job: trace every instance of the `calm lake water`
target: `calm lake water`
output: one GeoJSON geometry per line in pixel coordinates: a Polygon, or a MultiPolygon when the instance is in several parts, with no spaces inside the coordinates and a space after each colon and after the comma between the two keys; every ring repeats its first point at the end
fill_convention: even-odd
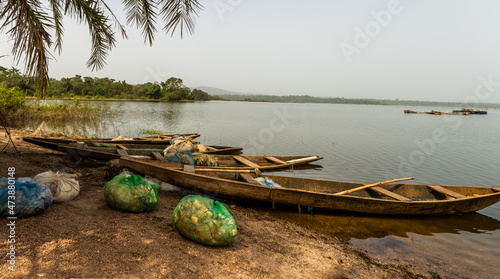
{"type": "MultiPolygon", "coordinates": [[[[500,187],[500,111],[490,109],[487,115],[463,115],[440,116],[417,114],[407,115],[402,112],[409,107],[323,104],[296,104],[228,102],[181,103],[140,102],[110,102],[112,107],[118,107],[119,111],[115,118],[99,123],[80,124],[76,130],[87,130],[87,136],[109,137],[141,135],[141,129],[153,129],[168,133],[201,133],[199,141],[204,144],[243,146],[245,155],[263,154],[274,155],[319,155],[326,158],[317,162],[314,168],[279,173],[286,175],[356,182],[371,183],[402,177],[414,176],[416,180],[406,183],[431,184],[469,185],[492,187],[500,187]]],[[[335,215],[312,215],[276,210],[272,214],[338,237],[381,261],[406,265],[416,271],[424,273],[434,273],[453,278],[500,278],[500,203],[475,213],[459,216],[433,217],[410,217],[400,218],[335,215]]],[[[411,107],[412,110],[432,110],[451,111],[453,108],[425,107],[411,107]]]]}

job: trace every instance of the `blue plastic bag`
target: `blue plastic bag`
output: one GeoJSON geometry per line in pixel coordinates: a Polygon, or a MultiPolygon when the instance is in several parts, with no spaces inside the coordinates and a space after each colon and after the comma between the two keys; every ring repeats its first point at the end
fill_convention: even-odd
{"type": "Polygon", "coordinates": [[[254,179],[262,185],[265,186],[280,188],[284,188],[282,186],[276,183],[270,179],[262,177],[258,177],[254,179]]]}
{"type": "Polygon", "coordinates": [[[170,153],[171,154],[167,154],[166,158],[168,162],[184,164],[195,165],[195,163],[191,152],[189,151],[179,151],[174,154],[170,153]]]}
{"type": "Polygon", "coordinates": [[[0,179],[0,217],[27,217],[42,213],[53,203],[53,195],[48,187],[41,183],[37,183],[32,179],[28,177],[22,177],[9,183],[9,179],[4,177],[0,179]],[[14,191],[14,199],[8,199],[14,191]]]}

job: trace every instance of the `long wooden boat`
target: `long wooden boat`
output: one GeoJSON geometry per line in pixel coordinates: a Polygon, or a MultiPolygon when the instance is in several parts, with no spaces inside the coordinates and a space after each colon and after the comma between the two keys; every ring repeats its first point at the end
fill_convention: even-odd
{"type": "Polygon", "coordinates": [[[461,115],[480,114],[487,114],[487,111],[481,110],[466,109],[462,108],[461,110],[454,110],[451,112],[445,112],[430,110],[432,111],[422,111],[404,110],[405,115],[406,114],[422,114],[441,115],[461,115]]]}
{"type": "MultiPolygon", "coordinates": [[[[67,144],[81,142],[92,142],[99,143],[122,144],[149,144],[168,145],[170,140],[174,137],[180,134],[164,135],[153,136],[139,137],[128,139],[97,138],[93,139],[92,138],[74,139],[53,138],[37,137],[26,137],[26,139],[40,140],[44,141],[48,141],[56,143],[67,144]]],[[[200,136],[200,134],[194,133],[188,134],[182,134],[191,139],[194,139],[200,136]]]]}
{"type": "MultiPolygon", "coordinates": [[[[215,169],[229,173],[229,172],[246,170],[253,173],[257,170],[257,172],[281,169],[292,169],[295,167],[307,165],[318,160],[323,159],[323,157],[317,156],[246,156],[224,155],[213,155],[217,158],[218,165],[217,167],[209,166],[194,166],[195,170],[200,171],[207,171],[215,169]]],[[[166,162],[165,158],[155,156],[158,161],[151,161],[152,164],[159,164],[162,166],[169,166],[175,168],[179,168],[183,166],[180,164],[166,162]]]]}
{"type": "MultiPolygon", "coordinates": [[[[135,155],[150,155],[151,152],[161,152],[170,145],[168,141],[164,141],[163,144],[156,143],[152,144],[134,142],[136,143],[112,143],[97,141],[86,141],[52,138],[42,138],[24,137],[22,140],[30,143],[50,149],[56,150],[60,150],[60,145],[67,145],[84,148],[94,148],[98,151],[101,151],[109,153],[117,153],[119,149],[127,150],[131,150],[135,152],[135,155]],[[147,152],[140,152],[145,151],[147,152]]],[[[209,145],[205,147],[209,150],[203,153],[207,154],[239,154],[243,148],[239,147],[209,145]]]]}
{"type": "MultiPolygon", "coordinates": [[[[219,154],[223,152],[229,153],[242,150],[239,148],[229,147],[221,146],[210,146],[213,150],[204,153],[212,155],[217,159],[218,167],[210,166],[197,166],[198,169],[213,169],[236,170],[253,170],[258,169],[258,171],[282,169],[287,169],[307,164],[322,159],[322,157],[316,156],[247,156],[229,155],[219,154]]],[[[166,161],[162,154],[163,149],[129,149],[124,145],[118,145],[122,148],[113,148],[90,146],[82,144],[60,144],[32,139],[28,142],[47,148],[67,153],[68,159],[75,161],[85,158],[91,158],[99,160],[106,161],[123,157],[133,157],[151,160],[158,160],[156,162],[166,161]]],[[[180,164],[170,163],[170,166],[180,166],[180,164]]]]}
{"type": "Polygon", "coordinates": [[[436,215],[459,214],[477,211],[500,201],[500,188],[494,188],[467,186],[425,185],[401,184],[387,184],[343,195],[334,195],[336,193],[362,186],[364,184],[356,183],[267,175],[261,175],[282,186],[283,188],[263,186],[247,173],[205,172],[200,172],[188,167],[184,168],[173,168],[169,163],[145,161],[129,158],[120,158],[120,166],[129,168],[142,174],[152,176],[168,183],[190,189],[216,193],[221,196],[297,206],[305,206],[333,211],[369,214],[396,215],[436,215]]]}
{"type": "Polygon", "coordinates": [[[487,111],[481,109],[477,110],[472,109],[468,108],[463,108],[458,110],[454,110],[451,112],[455,113],[460,114],[487,114],[487,111]]]}
{"type": "MultiPolygon", "coordinates": [[[[104,160],[118,159],[122,154],[126,154],[136,156],[153,156],[152,153],[160,153],[170,145],[144,144],[118,144],[95,142],[88,142],[78,143],[74,142],[62,143],[53,140],[49,141],[26,137],[22,140],[45,148],[69,153],[80,154],[87,154],[85,157],[104,160]]],[[[242,147],[217,146],[213,146],[204,146],[209,150],[204,153],[206,154],[237,154],[241,153],[242,147]]]]}

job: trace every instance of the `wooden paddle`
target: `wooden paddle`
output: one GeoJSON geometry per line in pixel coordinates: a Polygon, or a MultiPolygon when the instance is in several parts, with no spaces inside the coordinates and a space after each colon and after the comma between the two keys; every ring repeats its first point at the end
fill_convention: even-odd
{"type": "Polygon", "coordinates": [[[401,181],[406,180],[412,180],[416,178],[412,177],[409,177],[407,178],[403,178],[397,179],[371,184],[366,185],[355,188],[349,190],[338,192],[332,195],[341,195],[351,193],[360,190],[385,184],[401,181]]]}

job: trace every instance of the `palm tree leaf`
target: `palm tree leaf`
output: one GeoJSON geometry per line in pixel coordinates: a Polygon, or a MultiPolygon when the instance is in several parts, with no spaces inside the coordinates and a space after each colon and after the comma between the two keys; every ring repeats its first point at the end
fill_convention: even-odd
{"type": "Polygon", "coordinates": [[[128,37],[126,33],[125,26],[121,24],[119,20],[114,13],[110,8],[105,2],[106,1],[101,1],[97,0],[97,2],[101,4],[111,15],[115,23],[116,28],[119,30],[123,38],[128,39],[128,37]]]}
{"type": "Polygon", "coordinates": [[[49,82],[48,69],[48,57],[50,54],[49,50],[52,43],[50,35],[47,29],[51,29],[55,27],[50,23],[51,18],[48,15],[41,7],[43,7],[38,0],[17,1],[9,0],[4,4],[0,18],[3,22],[0,26],[0,31],[4,31],[8,28],[7,33],[13,42],[13,48],[12,53],[17,64],[24,57],[26,71],[29,76],[33,76],[37,79],[43,94],[49,82]]]}
{"type": "Polygon", "coordinates": [[[166,23],[164,29],[167,33],[171,33],[171,37],[173,35],[177,27],[180,26],[181,39],[183,37],[184,29],[186,29],[191,35],[194,31],[195,21],[195,17],[197,17],[199,12],[203,7],[198,0],[163,0],[163,6],[160,13],[163,15],[163,18],[166,23]]]}
{"type": "Polygon", "coordinates": [[[63,17],[61,1],[55,0],[49,0],[49,2],[52,12],[55,30],[55,34],[56,38],[55,43],[55,48],[58,52],[60,55],[62,51],[62,38],[64,33],[63,28],[62,19],[63,17]]]}
{"type": "Polygon", "coordinates": [[[144,43],[149,42],[150,45],[152,45],[154,38],[154,33],[157,31],[155,26],[157,14],[156,9],[156,4],[154,0],[122,0],[123,4],[125,5],[125,9],[127,14],[127,24],[131,24],[133,27],[142,28],[143,30],[142,34],[144,37],[144,43]]]}
{"type": "Polygon", "coordinates": [[[91,55],[86,65],[93,70],[95,70],[103,68],[109,51],[115,46],[116,40],[114,36],[114,32],[103,10],[97,2],[85,0],[66,0],[65,13],[72,15],[77,18],[78,21],[87,23],[91,36],[92,42],[91,51],[91,55]]]}

